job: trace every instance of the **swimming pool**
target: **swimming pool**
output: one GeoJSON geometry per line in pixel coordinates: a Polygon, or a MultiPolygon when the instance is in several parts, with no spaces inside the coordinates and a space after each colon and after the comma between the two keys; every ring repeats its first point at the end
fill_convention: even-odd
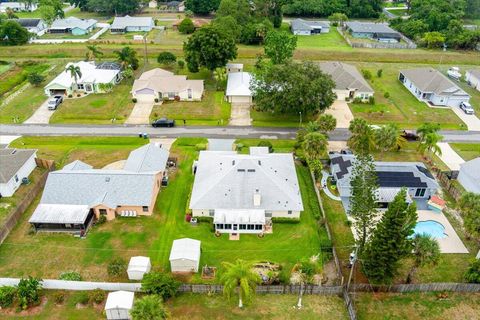
{"type": "Polygon", "coordinates": [[[445,229],[445,227],[440,223],[432,220],[428,220],[426,221],[421,221],[417,223],[414,229],[414,233],[417,234],[427,234],[434,238],[445,238],[446,234],[444,233],[445,229]]]}

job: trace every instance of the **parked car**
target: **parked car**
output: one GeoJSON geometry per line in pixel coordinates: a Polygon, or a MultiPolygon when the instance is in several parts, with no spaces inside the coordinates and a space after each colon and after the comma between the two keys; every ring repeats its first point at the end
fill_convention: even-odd
{"type": "Polygon", "coordinates": [[[460,109],[461,109],[465,112],[463,113],[470,114],[474,114],[474,110],[470,103],[466,102],[461,102],[460,105],[460,109]]]}
{"type": "Polygon", "coordinates": [[[155,127],[174,127],[175,125],[175,120],[173,120],[165,118],[161,118],[152,122],[152,126],[155,127]]]}
{"type": "Polygon", "coordinates": [[[402,134],[402,138],[403,137],[408,141],[415,141],[419,140],[419,136],[414,132],[416,131],[410,130],[404,130],[402,134]]]}
{"type": "Polygon", "coordinates": [[[59,105],[63,102],[63,97],[59,95],[55,96],[53,96],[48,102],[48,110],[56,110],[59,105]]]}
{"type": "Polygon", "coordinates": [[[346,155],[353,154],[353,152],[349,149],[343,149],[339,152],[342,154],[346,155]]]}

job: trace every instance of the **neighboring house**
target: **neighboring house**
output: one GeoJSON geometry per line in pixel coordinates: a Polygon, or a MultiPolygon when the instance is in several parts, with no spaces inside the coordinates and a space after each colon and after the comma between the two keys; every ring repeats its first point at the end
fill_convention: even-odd
{"type": "Polygon", "coordinates": [[[244,65],[241,63],[227,63],[226,66],[226,71],[227,73],[236,72],[243,72],[244,65]]]}
{"type": "Polygon", "coordinates": [[[66,165],[63,169],[49,173],[47,181],[39,204],[29,220],[37,231],[67,232],[79,234],[85,234],[94,219],[104,215],[107,220],[112,220],[119,216],[134,217],[142,215],[152,215],[157,196],[163,179],[166,175],[166,166],[169,154],[167,150],[156,144],[150,143],[131,152],[123,169],[119,170],[101,169],[95,169],[91,166],[78,160],[66,165]]]}
{"type": "Polygon", "coordinates": [[[31,18],[33,19],[15,19],[15,21],[19,23],[22,27],[26,28],[28,31],[37,35],[42,35],[45,31],[47,29],[47,25],[44,20],[36,18],[31,18]]]}
{"type": "Polygon", "coordinates": [[[194,165],[195,179],[189,205],[192,212],[193,217],[212,217],[216,232],[233,234],[244,233],[258,234],[271,231],[272,218],[300,218],[300,214],[304,209],[292,153],[269,153],[268,147],[250,147],[250,154],[239,154],[233,151],[201,151],[198,160],[194,165]]]}
{"type": "Polygon", "coordinates": [[[476,89],[476,90],[480,91],[480,69],[471,69],[466,72],[465,79],[469,85],[476,89]]]}
{"type": "Polygon", "coordinates": [[[366,38],[376,40],[380,42],[395,43],[401,41],[401,34],[388,26],[388,24],[384,23],[364,22],[353,21],[349,22],[346,22],[346,30],[355,38],[366,38]]]}
{"type": "Polygon", "coordinates": [[[301,19],[295,19],[291,21],[291,30],[294,35],[311,35],[324,33],[328,33],[330,29],[330,24],[326,21],[313,21],[301,19]]]}
{"type": "Polygon", "coordinates": [[[113,33],[137,32],[148,32],[152,30],[155,25],[154,21],[152,17],[132,17],[127,15],[123,17],[115,17],[113,22],[110,28],[112,34],[113,33]]]}
{"type": "Polygon", "coordinates": [[[459,173],[457,179],[458,181],[463,187],[467,192],[472,192],[480,195],[480,157],[471,160],[466,162],[460,165],[459,173]]]}
{"type": "Polygon", "coordinates": [[[187,80],[186,75],[175,75],[171,72],[158,68],[157,68],[144,72],[139,79],[135,80],[131,91],[133,98],[140,102],[152,102],[164,100],[196,101],[200,101],[202,98],[204,90],[204,80],[187,80]]]}
{"type": "Polygon", "coordinates": [[[23,2],[0,2],[0,13],[4,13],[9,9],[10,9],[15,12],[19,12],[26,11],[31,12],[36,11],[38,7],[37,3],[33,2],[29,3],[23,2]]]}
{"type": "Polygon", "coordinates": [[[341,62],[331,61],[333,62],[323,62],[319,64],[321,70],[332,77],[332,79],[335,83],[335,87],[334,92],[337,96],[337,100],[351,100],[358,98],[365,101],[374,95],[374,91],[358,70],[357,70],[355,66],[341,62]]]}
{"type": "Polygon", "coordinates": [[[252,75],[247,72],[229,72],[228,75],[227,85],[225,97],[226,100],[231,103],[241,103],[248,104],[252,103],[252,92],[250,86],[252,75]]]}
{"type": "Polygon", "coordinates": [[[193,239],[187,238],[183,238],[174,240],[172,246],[169,258],[170,263],[171,267],[171,272],[176,273],[183,273],[198,272],[200,260],[201,252],[201,241],[193,239]]]}
{"type": "Polygon", "coordinates": [[[89,34],[96,28],[97,20],[91,19],[81,19],[74,17],[69,17],[64,19],[58,19],[54,21],[48,30],[49,33],[56,33],[61,34],[70,33],[77,36],[89,34]]]}
{"type": "Polygon", "coordinates": [[[155,0],[152,0],[151,2],[150,0],[148,4],[149,8],[158,8],[158,2],[155,0]]]}
{"type": "MultiPolygon", "coordinates": [[[[382,162],[376,161],[374,164],[378,179],[378,183],[379,187],[377,196],[379,208],[386,208],[403,186],[407,188],[407,202],[415,201],[418,209],[428,209],[428,201],[437,191],[439,186],[435,179],[422,162],[382,162]]],[[[353,155],[347,155],[335,153],[329,155],[331,162],[331,174],[339,192],[344,208],[348,212],[350,207],[351,187],[350,185],[352,172],[356,157],[353,155]]]]}
{"type": "Polygon", "coordinates": [[[44,87],[44,91],[47,96],[58,95],[71,95],[75,92],[92,93],[100,93],[105,91],[104,86],[109,85],[116,85],[121,79],[121,68],[119,64],[106,62],[97,65],[93,62],[85,61],[79,61],[81,62],[67,64],[64,71],[44,87]],[[77,83],[69,71],[65,70],[71,65],[79,66],[81,73],[81,77],[77,77],[77,83]]]}
{"type": "MultiPolygon", "coordinates": [[[[210,21],[205,19],[191,19],[194,25],[195,29],[195,30],[200,28],[210,23],[210,21]]],[[[179,23],[180,24],[183,20],[183,19],[175,21],[172,25],[172,29],[174,30],[178,30],[179,23]]]]}
{"type": "Polygon", "coordinates": [[[170,11],[179,12],[184,12],[185,10],[185,8],[184,1],[170,1],[165,4],[166,10],[170,11]]]}
{"type": "Polygon", "coordinates": [[[418,100],[423,101],[436,106],[441,106],[458,107],[461,102],[469,102],[470,96],[444,75],[440,72],[430,67],[426,67],[422,68],[404,70],[400,70],[399,79],[404,85],[418,100]]]}
{"type": "Polygon", "coordinates": [[[36,167],[35,159],[37,150],[33,149],[20,149],[4,148],[0,150],[0,197],[11,197],[22,183],[22,178],[27,178],[36,167]]]}

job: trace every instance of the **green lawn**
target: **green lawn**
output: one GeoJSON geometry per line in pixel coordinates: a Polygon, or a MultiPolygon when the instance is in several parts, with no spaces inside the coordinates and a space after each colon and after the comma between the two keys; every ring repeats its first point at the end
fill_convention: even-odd
{"type": "MultiPolygon", "coordinates": [[[[314,216],[320,213],[308,170],[304,167],[298,166],[297,171],[305,209],[299,224],[282,224],[278,223],[273,226],[273,233],[260,238],[254,235],[242,235],[240,241],[229,241],[227,234],[217,238],[212,234],[209,223],[201,223],[197,226],[191,226],[184,221],[187,199],[193,180],[191,172],[192,162],[197,156],[194,145],[206,140],[181,138],[174,144],[171,154],[179,159],[178,171],[171,176],[170,185],[160,191],[153,216],[134,219],[119,218],[91,230],[86,240],[80,240],[69,235],[53,234],[28,235],[29,226],[27,221],[35,206],[28,209],[17,226],[0,248],[0,272],[6,276],[17,276],[30,274],[43,277],[56,278],[62,272],[68,270],[78,270],[87,279],[98,280],[107,279],[106,266],[112,258],[120,256],[126,259],[134,255],[149,255],[155,268],[169,269],[168,259],[172,241],[177,238],[188,237],[202,240],[202,255],[200,264],[220,267],[222,261],[233,261],[239,258],[255,261],[271,261],[283,264],[287,273],[299,259],[321,253],[321,247],[325,248],[323,258],[329,259],[328,252],[330,245],[323,227],[317,224],[314,216]]],[[[82,159],[98,168],[116,160],[125,159],[129,151],[147,141],[137,138],[51,138],[25,137],[14,143],[20,147],[24,142],[26,147],[34,145],[39,149],[39,156],[56,159],[63,165],[74,159],[82,159]]],[[[199,281],[197,274],[191,281],[199,281]]],[[[127,280],[125,276],[118,280],[127,280]]]]}
{"type": "Polygon", "coordinates": [[[90,33],[79,35],[74,35],[70,33],[46,33],[38,39],[87,39],[89,38],[99,31],[100,31],[101,28],[95,28],[90,33]]]}
{"type": "Polygon", "coordinates": [[[14,88],[19,85],[26,81],[27,77],[29,73],[36,72],[41,73],[48,69],[49,65],[45,63],[34,63],[26,62],[17,64],[6,70],[0,74],[0,98],[7,93],[11,93],[14,88]]]}
{"type": "Polygon", "coordinates": [[[359,320],[383,320],[387,319],[436,320],[450,319],[452,320],[479,319],[480,309],[480,294],[476,293],[461,294],[448,292],[444,298],[439,297],[439,293],[415,293],[395,294],[377,293],[373,294],[367,293],[359,293],[355,295],[357,315],[359,320]]]}
{"type": "Polygon", "coordinates": [[[405,9],[395,9],[393,10],[388,10],[388,11],[396,16],[403,16],[407,15],[407,11],[409,10],[405,9]]]}
{"type": "Polygon", "coordinates": [[[369,82],[375,92],[375,105],[363,104],[350,104],[353,113],[355,117],[361,117],[374,124],[383,124],[393,122],[397,123],[402,128],[414,129],[426,122],[432,122],[439,123],[443,129],[466,130],[466,125],[457,117],[453,111],[443,108],[433,108],[429,107],[424,103],[417,100],[403,85],[398,79],[399,70],[405,68],[414,68],[419,66],[413,65],[376,63],[378,64],[360,63],[357,66],[359,71],[363,69],[368,70],[372,73],[372,78],[369,82]],[[383,70],[382,78],[378,78],[376,74],[379,69],[383,70]],[[383,97],[387,91],[390,96],[389,98],[383,97]]]}
{"type": "MultiPolygon", "coordinates": [[[[250,113],[252,120],[252,125],[258,127],[300,127],[300,114],[281,114],[270,112],[265,112],[259,111],[252,109],[250,113]]],[[[309,114],[308,116],[302,115],[302,123],[312,120],[314,116],[309,114]]]]}
{"type": "Polygon", "coordinates": [[[7,71],[11,68],[12,68],[12,64],[5,61],[0,61],[0,75],[1,75],[7,71]]]}
{"type": "Polygon", "coordinates": [[[449,143],[452,148],[466,161],[467,161],[480,157],[480,145],[478,142],[477,144],[471,143],[449,143]]]}
{"type": "MultiPolygon", "coordinates": [[[[278,140],[269,140],[272,144],[272,146],[274,150],[274,152],[291,152],[295,146],[296,142],[295,140],[286,140],[280,139],[278,140]]],[[[263,139],[239,139],[235,140],[235,144],[242,144],[244,147],[239,152],[244,154],[248,154],[249,152],[249,147],[256,147],[262,141],[266,141],[263,139]]]]}
{"type": "Polygon", "coordinates": [[[329,48],[333,50],[346,51],[346,52],[354,50],[348,44],[336,28],[332,27],[329,33],[310,36],[297,36],[297,48],[300,49],[305,48],[310,49],[315,48],[324,50],[329,48]]]}

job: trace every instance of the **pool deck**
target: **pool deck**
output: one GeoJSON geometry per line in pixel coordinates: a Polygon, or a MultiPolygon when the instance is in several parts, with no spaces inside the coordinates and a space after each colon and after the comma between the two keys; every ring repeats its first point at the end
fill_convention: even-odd
{"type": "Polygon", "coordinates": [[[438,242],[442,253],[469,253],[467,249],[448,220],[443,213],[438,213],[434,211],[428,210],[417,210],[418,217],[418,221],[426,221],[431,220],[440,223],[444,226],[445,230],[446,238],[438,238],[436,239],[438,242]]]}

